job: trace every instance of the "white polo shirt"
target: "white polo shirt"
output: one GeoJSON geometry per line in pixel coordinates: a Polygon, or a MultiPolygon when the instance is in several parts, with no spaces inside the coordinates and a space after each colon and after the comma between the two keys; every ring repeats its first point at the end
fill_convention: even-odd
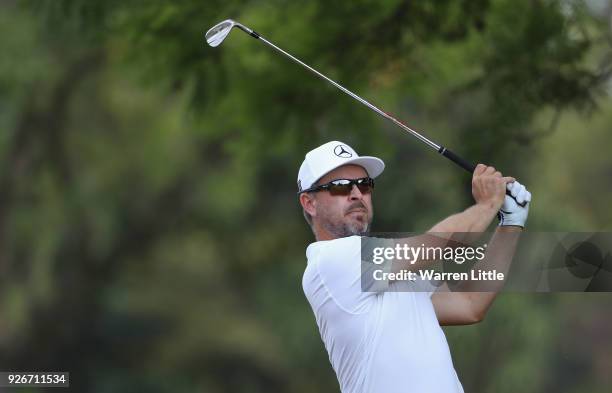
{"type": "Polygon", "coordinates": [[[363,292],[361,285],[361,239],[358,235],[334,240],[315,242],[308,246],[306,253],[308,262],[303,278],[303,289],[315,315],[320,333],[339,381],[341,393],[404,393],[408,392],[427,393],[445,393],[464,392],[455,371],[446,338],[438,323],[430,297],[435,287],[429,283],[407,281],[386,283],[391,291],[377,292],[363,292]],[[428,285],[429,292],[410,291],[402,285],[428,285]]]}

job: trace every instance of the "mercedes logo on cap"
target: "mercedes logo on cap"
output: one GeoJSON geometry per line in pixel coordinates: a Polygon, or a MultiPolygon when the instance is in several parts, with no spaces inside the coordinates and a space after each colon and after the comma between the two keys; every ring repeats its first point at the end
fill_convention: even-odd
{"type": "Polygon", "coordinates": [[[351,153],[347,150],[345,145],[339,144],[341,145],[337,145],[334,149],[334,154],[339,157],[344,158],[348,158],[352,157],[352,153],[351,153]]]}

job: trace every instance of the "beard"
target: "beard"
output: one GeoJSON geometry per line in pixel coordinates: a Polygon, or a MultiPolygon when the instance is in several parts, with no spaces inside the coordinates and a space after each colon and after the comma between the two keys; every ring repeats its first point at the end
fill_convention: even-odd
{"type": "Polygon", "coordinates": [[[330,211],[327,206],[318,206],[317,213],[317,217],[319,217],[320,225],[328,232],[337,238],[341,238],[355,235],[360,236],[364,236],[368,234],[373,217],[362,202],[355,202],[348,207],[344,212],[330,211]],[[347,215],[351,210],[363,209],[366,212],[358,218],[347,215]]]}

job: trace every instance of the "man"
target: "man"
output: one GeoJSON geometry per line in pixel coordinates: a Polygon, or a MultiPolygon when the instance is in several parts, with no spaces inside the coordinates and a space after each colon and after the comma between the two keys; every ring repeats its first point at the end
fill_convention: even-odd
{"type": "MultiPolygon", "coordinates": [[[[312,229],[317,241],[307,248],[308,263],[303,278],[303,289],[313,310],[323,340],[343,393],[383,393],[406,392],[433,393],[464,392],[452,363],[448,345],[440,325],[472,324],[481,321],[495,297],[496,292],[401,291],[367,292],[361,288],[361,236],[366,236],[373,218],[372,194],[374,179],[384,171],[384,161],[374,157],[360,156],[346,143],[331,141],[307,153],[298,173],[299,200],[305,217],[312,229]]],[[[492,167],[479,164],[473,175],[472,188],[475,204],[461,213],[450,216],[434,226],[429,232],[483,232],[500,213],[500,224],[486,251],[511,258],[517,241],[505,241],[499,233],[519,233],[525,225],[531,194],[512,177],[504,177],[492,167]],[[528,202],[523,208],[504,194],[507,188],[519,203],[528,202]]],[[[388,287],[399,286],[401,282],[390,282],[388,287]]]]}

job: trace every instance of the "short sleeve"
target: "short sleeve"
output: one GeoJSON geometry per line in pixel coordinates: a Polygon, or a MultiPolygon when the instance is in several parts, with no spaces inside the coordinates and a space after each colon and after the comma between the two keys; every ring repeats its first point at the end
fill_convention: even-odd
{"type": "Polygon", "coordinates": [[[350,313],[358,314],[367,312],[376,293],[362,290],[362,277],[361,236],[351,236],[326,242],[319,248],[315,264],[324,286],[338,306],[350,313]]]}
{"type": "Polygon", "coordinates": [[[389,239],[369,237],[361,237],[361,286],[363,291],[368,292],[374,292],[379,293],[389,289],[390,283],[388,274],[392,271],[393,265],[392,260],[383,259],[379,261],[375,257],[376,253],[373,251],[376,249],[389,247],[393,245],[393,239],[389,239]]]}

